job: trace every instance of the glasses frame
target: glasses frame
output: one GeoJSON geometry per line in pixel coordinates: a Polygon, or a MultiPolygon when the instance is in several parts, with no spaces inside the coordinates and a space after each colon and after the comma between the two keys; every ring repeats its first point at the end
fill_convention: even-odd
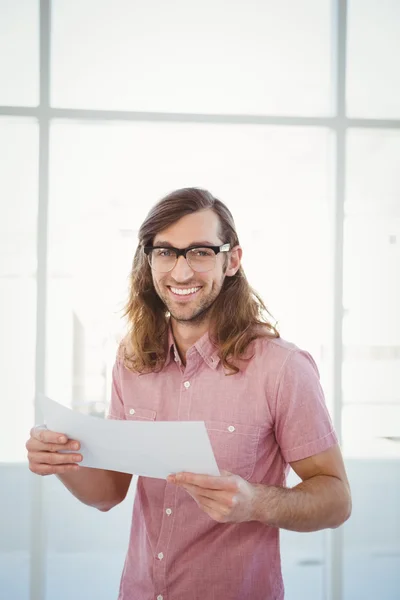
{"type": "MultiPolygon", "coordinates": [[[[150,267],[154,270],[151,264],[150,260],[151,252],[156,249],[165,249],[174,251],[176,254],[176,259],[175,263],[173,267],[167,271],[157,271],[166,273],[172,271],[175,267],[177,263],[180,256],[183,256],[187,261],[187,253],[191,250],[204,248],[213,250],[215,256],[221,252],[226,252],[230,251],[230,243],[227,243],[220,246],[198,245],[190,246],[182,249],[170,246],[144,246],[143,249],[144,253],[147,255],[150,267]]],[[[191,269],[196,272],[208,272],[206,271],[197,271],[188,263],[191,269]]]]}

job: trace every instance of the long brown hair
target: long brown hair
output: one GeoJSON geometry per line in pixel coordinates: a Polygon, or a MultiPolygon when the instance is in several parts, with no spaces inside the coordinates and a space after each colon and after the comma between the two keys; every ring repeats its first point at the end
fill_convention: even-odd
{"type": "MultiPolygon", "coordinates": [[[[125,366],[131,370],[142,373],[160,370],[165,364],[169,322],[169,311],[154,289],[150,265],[143,251],[143,247],[152,244],[156,234],[173,224],[186,215],[202,210],[211,209],[218,215],[220,223],[219,237],[225,243],[230,243],[231,248],[239,244],[238,237],[232,215],[227,207],[209,192],[198,188],[184,188],[172,192],[153,206],[139,230],[139,243],[135,253],[130,278],[130,292],[123,316],[127,317],[129,330],[122,347],[125,366]]],[[[213,343],[217,346],[223,366],[232,373],[236,373],[240,370],[237,365],[238,361],[249,358],[244,355],[250,343],[260,336],[279,337],[278,329],[268,319],[269,313],[262,299],[249,284],[241,266],[235,276],[225,277],[221,291],[210,309],[210,321],[213,325],[211,333],[213,343]]]]}

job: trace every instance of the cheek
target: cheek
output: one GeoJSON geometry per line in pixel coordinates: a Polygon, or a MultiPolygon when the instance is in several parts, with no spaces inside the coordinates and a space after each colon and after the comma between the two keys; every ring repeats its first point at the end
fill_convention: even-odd
{"type": "Polygon", "coordinates": [[[158,294],[162,293],[163,288],[162,279],[158,279],[153,276],[153,285],[155,290],[158,294]]]}
{"type": "Polygon", "coordinates": [[[225,273],[225,269],[222,269],[221,271],[218,279],[215,279],[215,287],[219,288],[217,289],[222,289],[226,277],[225,273]]]}
{"type": "Polygon", "coordinates": [[[153,283],[156,289],[157,288],[161,288],[164,286],[163,279],[165,278],[161,277],[158,278],[153,275],[153,283]]]}

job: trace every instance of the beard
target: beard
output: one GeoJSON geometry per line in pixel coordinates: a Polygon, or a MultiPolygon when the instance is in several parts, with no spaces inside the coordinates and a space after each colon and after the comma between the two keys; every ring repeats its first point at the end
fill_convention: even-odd
{"type": "Polygon", "coordinates": [[[202,323],[207,320],[211,311],[212,307],[221,291],[225,277],[224,273],[218,285],[215,281],[209,294],[204,298],[196,303],[196,305],[192,307],[191,311],[186,307],[175,307],[170,300],[168,296],[169,292],[163,293],[158,286],[155,286],[155,291],[160,298],[173,319],[177,322],[183,324],[197,325],[202,323]]]}
{"type": "Polygon", "coordinates": [[[176,314],[171,308],[167,306],[169,312],[171,317],[177,322],[181,323],[194,324],[192,325],[200,324],[207,320],[208,315],[215,300],[211,302],[204,306],[199,307],[190,315],[185,316],[176,314]]]}

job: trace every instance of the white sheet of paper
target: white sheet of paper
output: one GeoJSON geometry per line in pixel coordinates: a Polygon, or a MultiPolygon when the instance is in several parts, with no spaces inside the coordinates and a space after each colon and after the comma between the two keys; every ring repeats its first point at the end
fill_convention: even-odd
{"type": "Polygon", "coordinates": [[[40,396],[40,401],[47,428],[64,434],[80,442],[83,459],[79,464],[82,466],[112,470],[144,476],[164,479],[170,474],[182,471],[218,476],[220,474],[204,422],[200,421],[136,421],[105,419],[81,414],[66,407],[45,396],[40,396]]]}

